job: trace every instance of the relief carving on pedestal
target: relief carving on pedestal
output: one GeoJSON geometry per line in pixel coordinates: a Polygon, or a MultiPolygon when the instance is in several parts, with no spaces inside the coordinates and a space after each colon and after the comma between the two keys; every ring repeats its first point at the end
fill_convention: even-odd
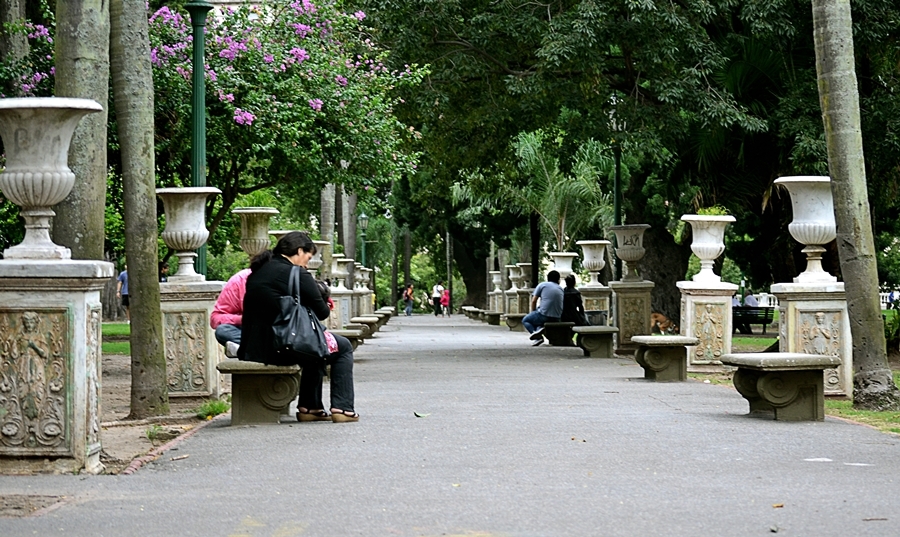
{"type": "Polygon", "coordinates": [[[620,303],[622,308],[622,316],[620,330],[619,334],[623,342],[630,342],[632,336],[637,335],[643,335],[647,333],[647,310],[645,297],[624,297],[620,303]]]}
{"type": "Polygon", "coordinates": [[[206,311],[199,312],[165,313],[165,324],[167,375],[169,392],[186,393],[208,390],[206,374],[207,369],[206,356],[206,311]]]}
{"type": "Polygon", "coordinates": [[[603,296],[599,297],[589,297],[584,297],[584,301],[583,303],[585,311],[606,311],[609,309],[608,302],[608,297],[603,296]]]}
{"type": "MultiPolygon", "coordinates": [[[[807,354],[826,355],[840,357],[841,353],[841,311],[835,311],[825,312],[821,311],[815,312],[799,312],[798,327],[799,347],[800,351],[807,354]]],[[[841,391],[841,384],[838,369],[827,369],[824,374],[825,391],[841,391]]]]}
{"type": "Polygon", "coordinates": [[[68,452],[66,403],[68,384],[67,346],[68,330],[66,310],[6,310],[0,314],[0,453],[9,454],[41,452],[64,453],[68,452]]]}
{"type": "Polygon", "coordinates": [[[724,318],[726,305],[721,303],[706,303],[694,302],[694,315],[693,336],[700,340],[694,351],[695,357],[694,361],[700,360],[705,361],[714,361],[719,360],[724,351],[724,318]]]}
{"type": "Polygon", "coordinates": [[[88,315],[86,335],[86,383],[87,397],[86,422],[87,444],[90,453],[92,446],[100,447],[100,419],[101,367],[101,319],[102,312],[100,307],[88,308],[88,315]]]}

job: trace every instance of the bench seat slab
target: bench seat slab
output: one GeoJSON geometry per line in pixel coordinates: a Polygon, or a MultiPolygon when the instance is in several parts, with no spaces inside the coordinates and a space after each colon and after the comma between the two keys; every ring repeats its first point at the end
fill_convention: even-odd
{"type": "Polygon", "coordinates": [[[572,330],[576,323],[571,322],[548,322],[544,324],[543,334],[547,339],[549,344],[553,346],[575,346],[574,339],[574,334],[572,330]]]}
{"type": "Polygon", "coordinates": [[[571,328],[575,335],[575,339],[576,343],[583,351],[585,357],[608,358],[613,358],[613,335],[619,331],[617,327],[601,326],[587,326],[577,327],[571,328]]]}

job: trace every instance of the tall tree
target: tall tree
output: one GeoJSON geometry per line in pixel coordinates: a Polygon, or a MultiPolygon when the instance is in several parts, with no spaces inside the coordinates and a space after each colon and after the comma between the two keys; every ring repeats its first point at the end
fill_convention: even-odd
{"type": "Polygon", "coordinates": [[[837,233],[837,243],[845,285],[853,346],[854,376],[854,407],[871,410],[900,410],[900,392],[894,383],[886,357],[886,348],[878,293],[879,289],[866,181],[865,163],[863,154],[859,100],[856,76],[850,0],[812,0],[818,83],[832,185],[837,233]]]}
{"type": "Polygon", "coordinates": [[[16,28],[24,25],[26,16],[25,5],[25,0],[5,0],[0,3],[0,63],[20,61],[25,58],[28,53],[28,44],[25,32],[17,31],[16,28]]]}
{"type": "Polygon", "coordinates": [[[107,107],[109,88],[109,8],[107,0],[56,0],[55,77],[55,95],[59,97],[73,97],[93,99],[104,106],[104,111],[85,118],[76,129],[69,151],[68,165],[76,175],[75,185],[69,196],[54,208],[57,215],[54,220],[53,241],[70,248],[74,259],[102,259],[104,255],[104,223],[107,176],[107,107]]]}
{"type": "Polygon", "coordinates": [[[168,398],[157,264],[158,256],[153,104],[154,96],[148,24],[144,0],[110,0],[110,46],[113,93],[122,167],[125,229],[125,247],[129,265],[132,328],[131,335],[131,418],[138,419],[168,413],[168,398]]]}

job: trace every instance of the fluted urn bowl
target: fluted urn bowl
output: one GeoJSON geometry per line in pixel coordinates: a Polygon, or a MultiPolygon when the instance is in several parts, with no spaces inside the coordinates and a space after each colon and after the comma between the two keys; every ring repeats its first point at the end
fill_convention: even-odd
{"type": "Polygon", "coordinates": [[[166,225],[161,237],[169,248],[176,251],[179,262],[178,272],[167,280],[172,283],[181,282],[204,281],[205,277],[195,272],[192,262],[197,255],[194,251],[206,243],[209,236],[205,223],[205,213],[206,201],[209,196],[222,193],[219,189],[212,187],[187,187],[183,188],[160,188],[156,190],[157,195],[163,200],[166,219],[166,225]]]}
{"type": "Polygon", "coordinates": [[[807,269],[795,278],[794,282],[833,282],[837,279],[824,271],[821,265],[821,257],[825,250],[822,246],[831,242],[837,236],[830,177],[826,176],[790,176],[777,179],[774,183],[787,189],[792,203],[793,219],[788,228],[792,237],[800,243],[806,246],[802,251],[807,254],[807,269]]]}
{"type": "Polygon", "coordinates": [[[323,255],[325,248],[330,246],[330,241],[320,241],[314,240],[313,242],[316,247],[316,252],[308,262],[307,267],[314,276],[318,270],[323,264],[323,255]]]}
{"type": "Polygon", "coordinates": [[[730,215],[702,215],[690,214],[682,216],[681,220],[690,223],[692,227],[693,239],[691,250],[700,260],[701,271],[693,277],[693,281],[698,282],[716,283],[721,282],[721,277],[712,272],[714,261],[725,251],[724,236],[727,225],[735,221],[734,217],[730,215]]]}
{"type": "Polygon", "coordinates": [[[567,276],[573,272],[573,266],[574,259],[578,257],[578,254],[573,252],[549,252],[548,255],[554,260],[554,269],[559,272],[561,281],[567,276]]]}
{"type": "Polygon", "coordinates": [[[514,265],[504,265],[508,272],[508,277],[511,283],[511,286],[509,290],[517,290],[521,272],[520,274],[521,267],[514,265]]]}
{"type": "Polygon", "coordinates": [[[26,230],[23,242],[4,251],[5,259],[71,259],[70,250],[51,241],[49,233],[51,217],[56,216],[51,207],[66,199],[74,185],[75,176],[67,164],[69,146],[76,127],[85,114],[103,111],[102,105],[88,99],[64,98],[0,98],[0,132],[6,157],[6,167],[0,178],[0,188],[4,196],[20,207],[26,230]]]}
{"type": "Polygon", "coordinates": [[[232,213],[236,214],[240,217],[241,225],[241,234],[240,245],[242,250],[251,258],[261,252],[268,249],[270,244],[269,233],[269,221],[272,216],[279,214],[278,209],[271,207],[241,207],[233,210],[232,213]]]}
{"type": "Polygon", "coordinates": [[[638,281],[643,279],[638,269],[638,264],[645,254],[645,249],[643,246],[643,233],[652,226],[645,224],[629,224],[609,227],[616,236],[616,244],[615,253],[617,257],[625,263],[621,274],[622,281],[638,281]]]}
{"type": "Polygon", "coordinates": [[[518,263],[516,264],[519,268],[520,272],[520,284],[522,288],[528,288],[530,283],[533,287],[535,282],[530,282],[531,276],[531,271],[532,263],[518,263]]]}
{"type": "Polygon", "coordinates": [[[353,264],[355,260],[351,258],[346,258],[340,253],[341,257],[337,257],[338,253],[335,256],[334,264],[336,268],[333,272],[334,278],[337,279],[337,287],[341,289],[346,289],[346,279],[349,277],[350,271],[349,267],[353,264]]]}
{"type": "Polygon", "coordinates": [[[590,280],[585,286],[592,287],[601,287],[603,286],[599,279],[599,274],[606,265],[606,248],[612,244],[607,240],[582,240],[575,243],[582,248],[584,257],[581,265],[590,272],[590,280]]]}

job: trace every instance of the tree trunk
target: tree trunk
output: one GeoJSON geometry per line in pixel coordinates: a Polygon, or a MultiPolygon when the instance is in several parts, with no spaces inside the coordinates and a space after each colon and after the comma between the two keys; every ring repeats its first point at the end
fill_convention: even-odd
{"type": "MultiPolygon", "coordinates": [[[[412,254],[411,241],[411,232],[407,224],[405,225],[403,231],[404,244],[403,255],[403,268],[405,281],[405,285],[412,283],[411,268],[411,258],[412,254]]],[[[425,285],[425,282],[420,282],[424,285],[425,285]]]]}
{"type": "Polygon", "coordinates": [[[681,294],[675,283],[684,279],[691,252],[689,246],[681,246],[677,244],[671,234],[664,228],[653,227],[646,231],[644,240],[646,252],[640,264],[643,278],[655,282],[655,286],[652,292],[651,303],[651,311],[662,313],[680,326],[681,294]]]}
{"type": "Polygon", "coordinates": [[[122,164],[126,256],[128,260],[131,316],[131,396],[130,419],[139,419],[168,413],[169,409],[157,263],[158,253],[155,183],[154,112],[154,92],[150,54],[149,32],[144,0],[110,0],[110,43],[113,92],[122,164]]]}
{"type": "Polygon", "coordinates": [[[334,183],[328,183],[323,189],[320,194],[320,240],[329,242],[329,245],[322,254],[323,264],[318,271],[318,275],[320,279],[330,278],[331,272],[334,239],[335,209],[335,201],[336,193],[334,183]]]}
{"type": "Polygon", "coordinates": [[[900,393],[893,381],[886,357],[886,346],[878,294],[879,290],[863,154],[858,90],[855,72],[851,13],[849,0],[813,0],[814,35],[819,92],[825,132],[837,230],[837,242],[847,298],[853,347],[854,377],[854,407],[869,410],[900,410],[900,393]]]}
{"type": "MultiPolygon", "coordinates": [[[[342,218],[343,232],[341,236],[345,257],[356,262],[362,262],[357,256],[357,194],[349,194],[342,188],[341,198],[342,202],[342,218]]],[[[355,272],[355,266],[351,264],[347,266],[349,273],[347,286],[352,289],[353,287],[355,272]]]]}
{"type": "Polygon", "coordinates": [[[93,99],[105,107],[103,112],[87,116],[78,124],[69,151],[68,163],[76,177],[74,187],[68,197],[54,208],[53,241],[71,249],[73,259],[104,259],[104,228],[107,172],[107,112],[109,84],[109,13],[107,0],[56,0],[55,72],[55,95],[59,97],[73,97],[93,99]]]}
{"type": "MultiPolygon", "coordinates": [[[[453,239],[452,251],[455,263],[466,286],[466,296],[461,305],[472,305],[481,308],[487,308],[486,281],[484,267],[481,260],[474,260],[469,254],[469,250],[466,245],[454,237],[453,239]]],[[[425,290],[430,296],[430,292],[427,287],[425,290]]]]}
{"type": "Polygon", "coordinates": [[[532,213],[529,220],[529,224],[531,243],[530,253],[531,273],[529,276],[529,281],[532,287],[536,287],[540,282],[541,268],[540,263],[541,255],[541,245],[539,219],[538,213],[532,213]]]}
{"type": "Polygon", "coordinates": [[[398,232],[395,219],[390,219],[391,231],[391,269],[390,300],[389,304],[392,306],[397,306],[398,296],[399,275],[398,258],[398,232]]]}
{"type": "MultiPolygon", "coordinates": [[[[21,24],[26,17],[25,4],[27,0],[1,0],[0,5],[0,63],[9,62],[19,62],[27,57],[29,50],[26,34],[22,33],[7,33],[4,28],[6,24],[21,24]]],[[[12,81],[3,81],[4,90],[9,97],[21,95],[20,86],[12,81]]]]}

